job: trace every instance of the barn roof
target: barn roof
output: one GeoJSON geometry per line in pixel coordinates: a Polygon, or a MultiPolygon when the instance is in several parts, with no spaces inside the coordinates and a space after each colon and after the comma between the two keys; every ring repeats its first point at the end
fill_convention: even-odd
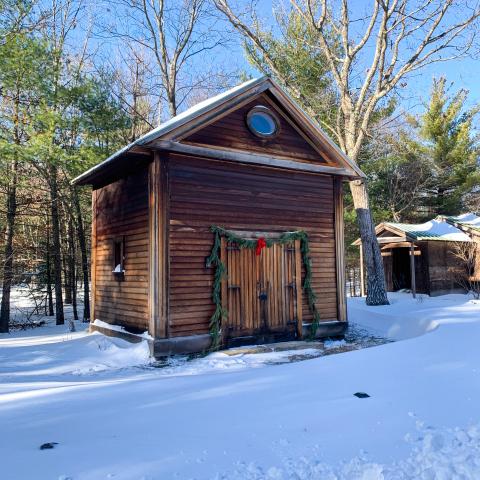
{"type": "Polygon", "coordinates": [[[403,232],[410,238],[413,240],[418,240],[461,241],[470,241],[469,236],[454,226],[439,220],[434,219],[421,224],[409,224],[386,222],[385,224],[403,232]]]}
{"type": "MultiPolygon", "coordinates": [[[[419,241],[435,241],[458,242],[470,242],[471,238],[459,228],[447,222],[441,217],[436,218],[421,224],[410,224],[390,222],[383,222],[376,226],[375,231],[380,243],[384,240],[389,243],[402,242],[406,241],[410,242],[419,241]],[[386,237],[382,236],[387,233],[386,237]]],[[[352,243],[352,245],[361,245],[361,239],[359,238],[352,243]]]]}
{"type": "Polygon", "coordinates": [[[446,216],[442,217],[449,223],[470,229],[480,231],[480,217],[473,213],[467,213],[456,216],[446,216]]]}
{"type": "Polygon", "coordinates": [[[250,80],[220,94],[201,102],[196,105],[177,115],[118,151],[100,163],[75,178],[71,183],[82,185],[93,183],[94,179],[103,173],[125,164],[128,156],[132,159],[145,156],[145,150],[152,147],[152,143],[161,140],[168,140],[172,144],[171,140],[176,140],[175,134],[178,130],[183,133],[197,119],[206,118],[210,121],[221,112],[221,108],[230,104],[240,98],[244,99],[251,96],[252,98],[262,92],[269,91],[283,107],[297,119],[313,138],[319,141],[332,157],[336,158],[343,168],[336,174],[353,177],[361,177],[365,176],[358,166],[343,153],[328,136],[296,103],[278,84],[267,76],[250,80]]]}

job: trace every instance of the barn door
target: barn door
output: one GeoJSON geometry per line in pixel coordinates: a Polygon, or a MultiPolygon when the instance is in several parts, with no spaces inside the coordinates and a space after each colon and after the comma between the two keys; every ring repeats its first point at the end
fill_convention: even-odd
{"type": "Polygon", "coordinates": [[[301,336],[301,262],[300,241],[290,245],[275,245],[263,249],[260,255],[256,255],[253,249],[240,249],[236,245],[223,242],[222,247],[222,256],[227,269],[226,284],[223,289],[223,296],[222,303],[228,311],[228,318],[225,325],[224,334],[226,338],[257,335],[261,334],[297,337],[301,336]]]}

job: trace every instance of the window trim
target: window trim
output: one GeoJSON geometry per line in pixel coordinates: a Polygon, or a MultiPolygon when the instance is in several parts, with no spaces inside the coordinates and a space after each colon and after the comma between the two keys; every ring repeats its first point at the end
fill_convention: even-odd
{"type": "Polygon", "coordinates": [[[281,129],[279,117],[269,108],[263,105],[256,105],[249,110],[246,115],[245,120],[247,127],[252,134],[264,140],[270,140],[276,138],[279,134],[281,129]],[[251,118],[254,114],[260,112],[269,115],[275,123],[275,131],[271,134],[264,134],[254,129],[251,124],[251,118]]]}

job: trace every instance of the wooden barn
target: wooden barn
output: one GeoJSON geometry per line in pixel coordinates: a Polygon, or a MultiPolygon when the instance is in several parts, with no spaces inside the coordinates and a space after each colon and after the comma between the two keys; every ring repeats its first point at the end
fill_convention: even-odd
{"type": "Polygon", "coordinates": [[[346,328],[342,182],[364,175],[275,82],[265,76],[248,82],[201,103],[166,122],[75,179],[76,185],[92,185],[92,328],[108,334],[120,330],[129,337],[148,330],[155,356],[202,351],[244,343],[276,341],[303,337],[341,335],[346,328]]]}
{"type": "MultiPolygon", "coordinates": [[[[384,268],[387,291],[396,291],[406,289],[411,290],[414,297],[418,292],[432,296],[458,292],[463,293],[464,289],[456,281],[453,272],[461,268],[459,261],[455,254],[458,242],[471,242],[471,236],[445,220],[445,218],[440,217],[421,224],[407,224],[386,222],[379,224],[376,228],[377,239],[380,245],[384,268]]],[[[364,294],[364,268],[361,242],[358,238],[353,244],[359,246],[362,294],[364,294]]]]}

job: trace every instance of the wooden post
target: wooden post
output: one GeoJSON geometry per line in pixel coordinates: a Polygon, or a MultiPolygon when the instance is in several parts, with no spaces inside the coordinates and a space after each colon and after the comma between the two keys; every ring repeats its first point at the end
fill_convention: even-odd
{"type": "Polygon", "coordinates": [[[149,166],[148,178],[149,192],[149,334],[155,338],[166,338],[168,334],[168,274],[169,258],[168,253],[169,223],[169,203],[168,158],[160,158],[160,153],[155,151],[153,160],[149,166]]]}
{"type": "MultiPolygon", "coordinates": [[[[227,276],[231,273],[227,271],[227,275],[224,275],[221,282],[221,298],[222,308],[225,312],[228,307],[228,293],[227,276]]],[[[227,268],[228,259],[227,244],[226,240],[224,236],[221,237],[220,259],[227,268]]],[[[221,330],[222,346],[225,346],[228,338],[228,331],[229,327],[228,322],[228,317],[226,319],[222,318],[221,321],[221,330]]],[[[228,314],[232,313],[228,312],[228,314]]]]}
{"type": "Polygon", "coordinates": [[[363,247],[361,243],[359,247],[360,263],[360,288],[361,296],[364,297],[365,295],[365,286],[364,269],[363,248],[363,247]]]}
{"type": "Polygon", "coordinates": [[[345,288],[345,256],[344,233],[344,218],[343,195],[343,187],[342,178],[336,177],[334,179],[334,184],[335,232],[336,271],[337,279],[337,313],[339,321],[347,321],[346,293],[345,288]]]}
{"type": "Polygon", "coordinates": [[[295,282],[296,304],[297,330],[297,338],[300,339],[303,337],[303,301],[301,275],[302,270],[301,259],[301,244],[300,240],[295,240],[295,282]]]}
{"type": "Polygon", "coordinates": [[[413,298],[416,298],[416,288],[415,267],[415,257],[414,246],[413,241],[410,245],[410,259],[411,279],[411,286],[412,294],[413,298]]]}
{"type": "Polygon", "coordinates": [[[91,248],[91,287],[90,292],[91,296],[90,303],[90,321],[94,322],[96,318],[95,315],[95,308],[96,286],[96,260],[97,238],[97,195],[98,191],[93,189],[92,194],[92,219],[91,248]]]}

